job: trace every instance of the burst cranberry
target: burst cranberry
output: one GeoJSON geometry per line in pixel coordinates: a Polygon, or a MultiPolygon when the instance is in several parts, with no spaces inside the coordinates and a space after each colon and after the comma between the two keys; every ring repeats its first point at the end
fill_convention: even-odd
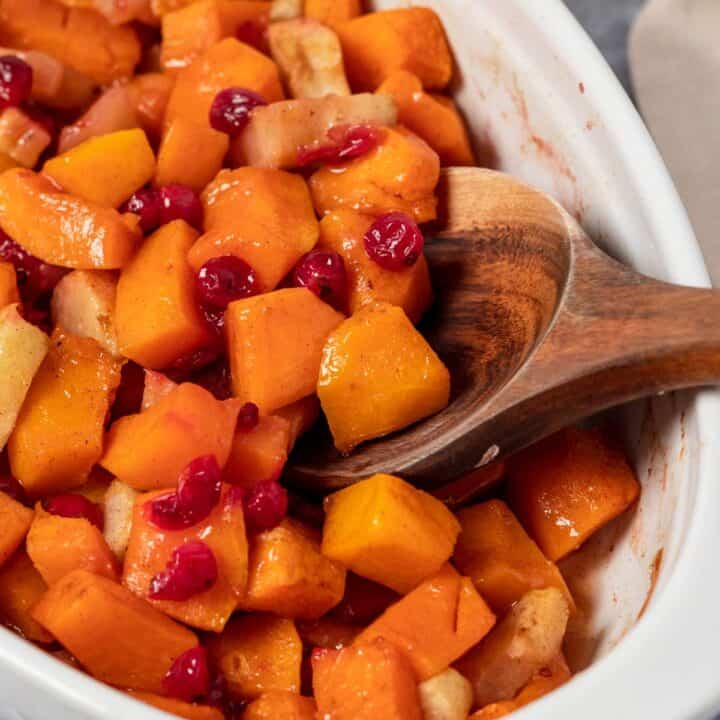
{"type": "Polygon", "coordinates": [[[148,597],[154,600],[185,601],[211,588],[216,582],[218,573],[216,559],[211,549],[204,543],[198,540],[193,540],[182,545],[174,550],[165,570],[152,577],[148,597]]]}
{"type": "Polygon", "coordinates": [[[347,290],[347,275],[342,257],[336,253],[315,251],[306,255],[298,264],[293,273],[293,284],[297,287],[306,287],[323,300],[337,308],[342,307],[345,301],[347,290]]]}
{"type": "Polygon", "coordinates": [[[226,255],[209,259],[199,270],[196,277],[196,290],[202,304],[222,309],[226,308],[230,302],[255,295],[260,292],[259,282],[254,269],[242,259],[231,255],[226,255]]]}
{"type": "Polygon", "coordinates": [[[21,315],[27,322],[35,326],[46,334],[51,334],[52,330],[52,322],[49,311],[46,307],[37,306],[31,301],[26,301],[21,308],[21,315]]]}
{"type": "Polygon", "coordinates": [[[162,214],[163,206],[159,191],[153,188],[144,188],[135,192],[121,208],[121,212],[128,212],[137,215],[140,219],[139,224],[144,233],[148,233],[157,228],[162,222],[162,214]]]}
{"type": "Polygon", "coordinates": [[[384,269],[395,272],[404,270],[414,265],[420,257],[423,251],[424,243],[422,232],[412,218],[402,212],[391,212],[376,219],[364,237],[364,243],[367,254],[374,262],[384,269]]]}
{"type": "Polygon", "coordinates": [[[103,514],[100,506],[92,502],[82,495],[75,493],[68,493],[55,496],[45,501],[44,507],[47,512],[51,514],[67,518],[84,518],[101,530],[103,529],[103,514]]]}
{"type": "Polygon", "coordinates": [[[167,673],[163,681],[163,689],[167,695],[187,702],[204,699],[210,689],[210,675],[208,667],[207,652],[204,647],[198,646],[187,651],[176,659],[167,673]]]}
{"type": "Polygon", "coordinates": [[[48,264],[33,256],[0,230],[0,259],[10,263],[15,267],[18,278],[18,284],[24,299],[33,299],[51,292],[60,280],[69,270],[48,264]]]}
{"type": "Polygon", "coordinates": [[[219,338],[223,336],[225,325],[225,310],[213,307],[203,306],[201,309],[205,320],[208,325],[216,335],[219,338]]]}
{"type": "Polygon", "coordinates": [[[245,520],[249,532],[257,533],[274,528],[283,520],[287,512],[288,500],[287,491],[275,480],[268,480],[259,483],[245,492],[243,498],[243,508],[245,520]]]}
{"type": "Polygon", "coordinates": [[[251,111],[256,107],[267,104],[263,97],[249,89],[237,87],[231,87],[218,92],[214,99],[209,114],[210,123],[214,129],[232,136],[236,135],[242,131],[248,123],[251,111]]]}
{"type": "Polygon", "coordinates": [[[0,110],[14,106],[19,106],[29,98],[33,82],[33,71],[30,65],[16,56],[6,55],[0,57],[0,110]]]}
{"type": "Polygon", "coordinates": [[[157,498],[150,502],[149,512],[151,521],[157,526],[166,530],[176,530],[186,528],[199,523],[207,517],[219,501],[221,492],[221,470],[214,455],[207,455],[195,459],[185,468],[179,479],[177,490],[157,498]]]}
{"type": "Polygon", "coordinates": [[[23,488],[15,477],[9,473],[7,474],[0,474],[0,492],[2,492],[19,502],[23,504],[27,504],[27,497],[23,488]]]}
{"type": "Polygon", "coordinates": [[[242,432],[246,433],[250,432],[256,428],[259,422],[259,407],[255,404],[250,402],[244,404],[239,411],[237,422],[237,429],[242,432]]]}
{"type": "Polygon", "coordinates": [[[331,127],[327,134],[328,142],[324,144],[307,146],[299,148],[297,162],[300,167],[315,163],[339,164],[364,155],[376,148],[381,138],[381,132],[378,128],[367,125],[339,125],[331,127]]]}
{"type": "Polygon", "coordinates": [[[159,192],[161,204],[161,223],[165,224],[179,219],[183,220],[197,229],[202,229],[203,210],[197,192],[186,186],[178,184],[170,184],[161,187],[159,192]]]}
{"type": "Polygon", "coordinates": [[[244,43],[252,46],[261,52],[267,52],[267,42],[265,34],[265,28],[261,23],[252,21],[247,21],[239,25],[235,34],[237,39],[244,43]]]}

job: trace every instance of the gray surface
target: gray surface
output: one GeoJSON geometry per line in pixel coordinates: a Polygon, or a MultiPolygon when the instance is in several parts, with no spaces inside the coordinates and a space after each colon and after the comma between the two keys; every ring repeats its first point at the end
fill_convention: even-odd
{"type": "Polygon", "coordinates": [[[633,19],[645,0],[566,0],[566,3],[600,48],[627,90],[630,91],[630,86],[627,56],[627,33],[633,19]]]}

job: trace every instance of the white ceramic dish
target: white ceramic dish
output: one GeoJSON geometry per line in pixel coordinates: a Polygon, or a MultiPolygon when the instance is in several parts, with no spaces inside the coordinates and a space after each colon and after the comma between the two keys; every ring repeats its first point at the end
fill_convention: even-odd
{"type": "MultiPolygon", "coordinates": [[[[644,487],[638,511],[603,531],[564,566],[582,611],[574,626],[568,654],[577,668],[593,663],[567,686],[516,715],[518,720],[551,717],[555,720],[593,720],[649,718],[656,720],[692,720],[709,717],[720,708],[720,682],[717,675],[714,641],[720,637],[720,613],[716,610],[720,591],[720,566],[713,551],[720,546],[720,443],[720,396],[712,391],[668,396],[625,408],[611,416],[625,440],[644,487]]],[[[651,275],[684,284],[707,285],[707,274],[686,215],[648,134],[610,70],[560,0],[422,0],[443,16],[461,71],[455,90],[479,145],[495,167],[514,174],[552,193],[581,219],[597,241],[617,257],[651,275]]],[[[147,708],[65,666],[11,634],[0,630],[0,720],[152,720],[170,716],[147,708]]],[[[378,9],[413,3],[379,0],[372,5],[378,9]]]]}

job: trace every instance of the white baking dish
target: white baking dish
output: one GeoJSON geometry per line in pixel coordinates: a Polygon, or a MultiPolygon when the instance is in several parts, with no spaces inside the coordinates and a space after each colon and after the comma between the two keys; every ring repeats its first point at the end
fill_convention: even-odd
{"type": "MultiPolygon", "coordinates": [[[[720,637],[720,566],[714,552],[720,545],[720,443],[720,395],[707,392],[672,395],[624,408],[610,418],[624,438],[644,487],[639,510],[607,528],[564,566],[582,609],[567,651],[576,668],[593,664],[565,687],[516,715],[520,719],[591,720],[651,718],[655,720],[692,720],[711,716],[720,706],[720,682],[716,668],[714,641],[720,637]]],[[[583,221],[596,240],[614,255],[652,276],[690,285],[707,285],[708,277],[686,215],[649,136],[610,70],[560,0],[423,0],[443,17],[460,69],[456,92],[480,148],[493,166],[516,175],[552,193],[583,221]]],[[[65,666],[11,634],[0,630],[0,720],[150,720],[167,716],[140,705],[65,666]]],[[[384,8],[413,3],[378,0],[373,7],[384,8]]]]}

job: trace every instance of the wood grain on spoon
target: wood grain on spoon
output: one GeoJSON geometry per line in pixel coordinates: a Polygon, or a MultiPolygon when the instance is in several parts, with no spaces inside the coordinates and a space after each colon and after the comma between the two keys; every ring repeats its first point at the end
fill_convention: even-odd
{"type": "Polygon", "coordinates": [[[441,230],[429,234],[426,249],[437,299],[422,329],[449,368],[453,379],[453,395],[449,408],[409,429],[358,448],[352,455],[343,458],[328,444],[306,444],[295,457],[288,477],[292,483],[314,491],[339,488],[378,472],[396,473],[423,488],[446,495],[459,476],[530,444],[578,420],[612,406],[661,391],[720,381],[720,292],[674,286],[647,278],[613,260],[593,244],[573,218],[548,196],[496,171],[455,167],[444,172],[441,188],[441,230]]]}

